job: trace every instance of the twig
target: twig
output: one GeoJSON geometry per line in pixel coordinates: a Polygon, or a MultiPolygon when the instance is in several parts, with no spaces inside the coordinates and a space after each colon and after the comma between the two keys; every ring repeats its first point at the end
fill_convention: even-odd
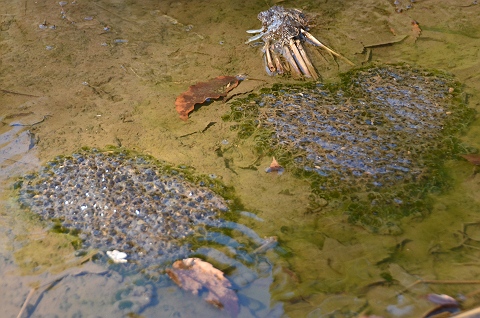
{"type": "Polygon", "coordinates": [[[142,77],[138,75],[136,71],[131,67],[129,67],[130,69],[137,77],[142,78],[142,77]]]}
{"type": "Polygon", "coordinates": [[[119,15],[103,7],[96,3],[94,3],[96,6],[117,17],[123,20],[131,23],[135,23],[135,22],[122,17],[122,16],[119,15]]]}
{"type": "Polygon", "coordinates": [[[26,298],[21,308],[19,314],[18,312],[17,318],[20,318],[25,310],[28,304],[30,299],[38,288],[38,287],[36,288],[32,288],[26,298]]]}
{"type": "Polygon", "coordinates": [[[477,290],[473,291],[465,295],[466,300],[467,299],[471,298],[480,293],[480,290],[477,290]]]}
{"type": "Polygon", "coordinates": [[[480,250],[480,248],[478,247],[467,244],[463,244],[463,246],[478,250],[480,250]]]}
{"type": "Polygon", "coordinates": [[[397,295],[402,294],[418,284],[422,283],[427,284],[480,284],[480,280],[422,280],[420,279],[408,286],[400,292],[397,293],[397,295]]]}
{"type": "MultiPolygon", "coordinates": [[[[74,277],[88,273],[95,273],[88,270],[81,270],[77,272],[67,271],[66,273],[58,275],[58,276],[51,280],[34,288],[31,289],[16,318],[20,318],[34,294],[39,290],[41,291],[34,307],[36,307],[40,301],[40,296],[46,291],[52,288],[56,284],[65,278],[69,276],[73,276],[74,277]]],[[[72,262],[72,265],[80,265],[86,262],[92,258],[92,257],[98,253],[98,250],[91,250],[88,254],[81,258],[72,262]]],[[[95,274],[103,274],[109,271],[105,269],[105,271],[97,273],[95,274]]],[[[73,269],[76,270],[76,268],[73,269]]]]}
{"type": "Polygon", "coordinates": [[[0,91],[7,94],[11,94],[15,95],[31,97],[42,97],[40,96],[34,95],[22,93],[20,93],[8,90],[2,89],[0,89],[0,91]]]}
{"type": "Polygon", "coordinates": [[[471,310],[470,310],[454,316],[456,318],[467,318],[478,317],[478,316],[480,313],[480,308],[476,308],[471,310]]]}
{"type": "Polygon", "coordinates": [[[210,122],[201,130],[192,132],[182,135],[176,138],[182,138],[198,133],[204,133],[211,127],[217,123],[215,122],[210,122]]]}
{"type": "Polygon", "coordinates": [[[17,126],[26,127],[30,127],[38,124],[43,122],[48,118],[52,116],[50,115],[44,115],[42,119],[38,121],[31,124],[27,124],[15,123],[10,125],[13,126],[17,126]]]}
{"type": "Polygon", "coordinates": [[[390,41],[383,42],[375,44],[371,44],[371,45],[364,46],[364,48],[374,48],[379,47],[388,46],[401,42],[407,38],[408,36],[409,35],[405,35],[404,37],[390,41]]]}
{"type": "Polygon", "coordinates": [[[480,284],[480,280],[418,280],[418,283],[435,284],[480,284]]]}
{"type": "Polygon", "coordinates": [[[31,165],[33,163],[25,162],[21,161],[8,158],[4,157],[0,157],[0,159],[13,162],[16,163],[27,165],[31,165]]]}

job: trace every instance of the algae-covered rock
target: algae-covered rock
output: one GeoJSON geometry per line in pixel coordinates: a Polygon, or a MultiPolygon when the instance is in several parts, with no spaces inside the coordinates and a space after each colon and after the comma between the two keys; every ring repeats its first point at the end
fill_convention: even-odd
{"type": "Polygon", "coordinates": [[[427,213],[430,207],[427,193],[442,189],[447,181],[442,169],[442,160],[459,151],[459,143],[455,136],[456,132],[467,125],[474,112],[457,98],[461,88],[450,76],[436,72],[418,70],[405,66],[382,66],[357,70],[344,75],[340,83],[327,85],[319,83],[312,83],[293,85],[276,85],[244,100],[233,103],[232,111],[226,118],[238,121],[239,137],[244,138],[256,133],[257,147],[261,153],[274,155],[282,165],[287,165],[299,175],[306,176],[311,183],[313,193],[329,201],[336,201],[348,215],[350,222],[361,224],[375,232],[398,234],[399,229],[393,222],[401,216],[427,213]]]}

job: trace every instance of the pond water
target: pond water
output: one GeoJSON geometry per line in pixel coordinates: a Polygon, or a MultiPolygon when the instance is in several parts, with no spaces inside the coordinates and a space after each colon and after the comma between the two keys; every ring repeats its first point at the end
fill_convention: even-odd
{"type": "MultiPolygon", "coordinates": [[[[374,234],[367,228],[349,223],[345,210],[320,200],[312,203],[310,183],[287,170],[282,174],[264,173],[273,158],[257,154],[254,139],[239,139],[232,122],[221,120],[230,110],[229,103],[215,102],[196,109],[185,123],[175,111],[175,98],[191,85],[222,75],[247,74],[249,78],[236,87],[232,101],[274,84],[300,82],[287,77],[271,77],[266,74],[259,46],[244,44],[250,35],[244,31],[261,28],[256,15],[276,4],[305,10],[311,19],[311,34],[359,66],[404,63],[424,69],[436,69],[452,74],[463,86],[462,98],[472,108],[480,111],[480,6],[470,0],[376,1],[207,1],[24,1],[3,2],[0,8],[0,119],[0,305],[3,317],[84,316],[231,316],[227,310],[220,310],[204,301],[205,294],[194,295],[177,287],[161,269],[159,277],[148,277],[134,268],[109,262],[95,255],[97,250],[79,248],[77,235],[51,230],[51,225],[20,206],[13,185],[17,177],[30,174],[59,155],[71,155],[83,147],[105,149],[110,146],[133,151],[179,166],[193,167],[196,175],[206,175],[233,189],[238,202],[231,211],[230,228],[208,247],[194,243],[200,257],[213,259],[236,287],[240,306],[239,317],[276,317],[280,316],[319,317],[347,317],[375,315],[386,317],[420,317],[436,306],[426,298],[427,294],[447,294],[462,302],[464,310],[480,307],[480,250],[480,176],[466,159],[446,155],[442,172],[450,180],[446,188],[431,193],[432,209],[427,215],[411,215],[400,220],[395,235],[374,234]],[[264,238],[277,237],[278,245],[260,252],[256,249],[264,238]],[[222,258],[219,250],[236,257],[222,258]]],[[[323,83],[339,82],[339,75],[353,67],[327,55],[311,55],[323,83]]],[[[466,152],[480,148],[480,121],[476,118],[460,138],[466,152]]]]}

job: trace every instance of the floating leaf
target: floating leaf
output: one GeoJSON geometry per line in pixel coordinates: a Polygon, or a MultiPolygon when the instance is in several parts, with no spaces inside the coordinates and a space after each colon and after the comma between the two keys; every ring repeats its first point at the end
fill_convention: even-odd
{"type": "Polygon", "coordinates": [[[235,292],[231,288],[231,284],[221,271],[215,268],[209,263],[196,258],[188,258],[174,262],[171,269],[167,269],[166,272],[173,281],[183,289],[191,292],[196,295],[203,290],[208,291],[205,300],[218,308],[226,310],[232,317],[237,317],[239,311],[238,298],[235,292]]]}
{"type": "Polygon", "coordinates": [[[177,112],[179,113],[181,119],[185,121],[188,119],[188,114],[194,110],[194,105],[203,103],[210,99],[218,99],[225,96],[233,89],[238,86],[239,82],[244,78],[241,76],[220,76],[205,82],[201,82],[194,85],[190,86],[188,90],[178,96],[175,103],[177,112]]]}

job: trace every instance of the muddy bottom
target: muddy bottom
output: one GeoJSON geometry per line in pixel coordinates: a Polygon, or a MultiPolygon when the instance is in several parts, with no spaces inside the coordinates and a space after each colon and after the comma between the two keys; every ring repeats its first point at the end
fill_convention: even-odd
{"type": "MultiPolygon", "coordinates": [[[[431,293],[446,294],[461,300],[465,309],[477,307],[479,243],[480,178],[471,164],[460,158],[448,159],[445,170],[451,181],[451,188],[433,194],[433,209],[427,216],[403,218],[399,224],[402,234],[385,236],[375,235],[361,227],[351,225],[341,208],[312,214],[311,185],[287,170],[281,175],[265,172],[273,158],[258,155],[252,142],[239,139],[231,124],[220,118],[230,110],[228,102],[216,101],[195,109],[186,121],[181,121],[175,110],[175,98],[191,85],[219,76],[247,74],[249,78],[232,91],[236,98],[276,83],[297,82],[289,77],[271,77],[266,74],[260,47],[243,43],[251,36],[244,31],[262,27],[256,15],[276,3],[204,1],[144,1],[140,4],[117,1],[83,2],[15,1],[1,6],[0,115],[0,173],[2,198],[0,208],[0,303],[5,317],[28,316],[116,316],[130,313],[149,317],[162,313],[180,316],[211,316],[225,314],[195,295],[184,292],[167,279],[149,280],[137,272],[122,272],[121,264],[108,265],[86,255],[76,257],[75,236],[47,231],[50,225],[33,214],[21,209],[11,188],[16,176],[30,174],[58,155],[70,155],[84,146],[102,149],[110,145],[136,151],[173,164],[194,167],[197,173],[211,176],[234,188],[244,210],[256,216],[241,217],[237,220],[263,237],[277,236],[279,245],[263,254],[268,261],[258,263],[255,278],[245,275],[239,297],[242,308],[239,316],[353,316],[363,313],[388,317],[419,316],[436,306],[424,296],[431,293]]],[[[284,7],[296,7],[310,14],[312,35],[359,66],[370,64],[406,63],[424,69],[437,69],[450,73],[464,85],[464,98],[471,108],[480,109],[479,6],[469,1],[425,1],[398,3],[363,0],[355,3],[318,1],[280,2],[284,7]]],[[[323,83],[338,81],[339,74],[351,69],[350,65],[305,45],[323,83]]],[[[480,146],[480,123],[476,119],[461,139],[466,148],[473,151],[480,146]]]]}

